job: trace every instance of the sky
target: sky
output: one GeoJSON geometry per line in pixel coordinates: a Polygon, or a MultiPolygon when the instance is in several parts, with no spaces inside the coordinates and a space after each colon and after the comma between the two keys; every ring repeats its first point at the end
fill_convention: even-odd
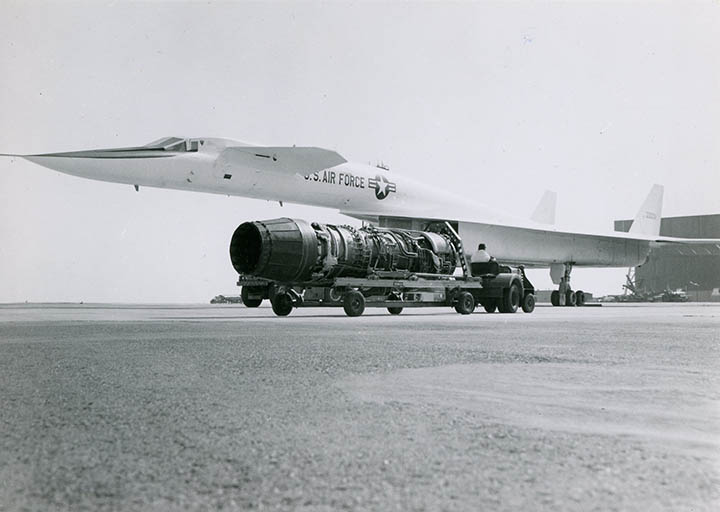
{"type": "MultiPolygon", "coordinates": [[[[620,2],[404,3],[327,2],[259,3],[216,2],[86,3],[5,1],[0,22],[0,153],[37,153],[139,145],[167,136],[224,137],[270,145],[310,145],[334,149],[351,161],[389,164],[391,170],[456,192],[503,211],[528,217],[545,189],[558,191],[557,223],[584,231],[610,231],[615,219],[632,218],[654,182],[665,185],[664,216],[720,213],[720,2],[624,3],[620,2]]],[[[238,294],[227,250],[231,233],[243,221],[287,216],[322,222],[358,224],[332,210],[224,196],[101,183],[60,174],[20,159],[0,158],[0,302],[206,302],[216,294],[238,294]]],[[[573,287],[601,294],[620,293],[627,269],[574,270],[573,287]]],[[[530,273],[538,288],[552,287],[546,270],[530,273]]]]}

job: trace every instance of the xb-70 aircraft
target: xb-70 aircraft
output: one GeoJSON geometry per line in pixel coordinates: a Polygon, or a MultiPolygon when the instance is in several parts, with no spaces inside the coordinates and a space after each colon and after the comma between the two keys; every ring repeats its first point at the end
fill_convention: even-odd
{"type": "MultiPolygon", "coordinates": [[[[659,184],[653,186],[628,232],[586,233],[565,231],[554,226],[554,195],[546,193],[529,221],[511,214],[502,214],[479,203],[370,165],[349,162],[335,151],[314,147],[265,147],[222,138],[184,138],[168,137],[143,146],[30,155],[15,155],[53,170],[85,178],[133,185],[196,191],[332,208],[348,216],[382,226],[421,230],[431,222],[448,221],[458,232],[467,247],[474,247],[482,241],[499,261],[531,267],[549,267],[552,281],[560,287],[553,297],[553,305],[574,304],[576,297],[569,284],[572,267],[630,267],[644,263],[652,246],[664,244],[710,244],[720,249],[720,240],[659,237],[663,190],[659,184]]],[[[513,190],[508,188],[509,205],[520,207],[520,203],[512,200],[513,190]]]]}

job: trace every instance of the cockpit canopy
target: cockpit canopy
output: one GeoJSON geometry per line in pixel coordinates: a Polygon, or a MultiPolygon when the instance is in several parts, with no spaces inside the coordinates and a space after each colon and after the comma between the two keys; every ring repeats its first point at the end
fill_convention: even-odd
{"type": "Polygon", "coordinates": [[[175,137],[166,137],[150,143],[144,147],[148,149],[161,150],[175,152],[197,152],[200,146],[204,145],[205,141],[202,139],[186,139],[175,137]]]}

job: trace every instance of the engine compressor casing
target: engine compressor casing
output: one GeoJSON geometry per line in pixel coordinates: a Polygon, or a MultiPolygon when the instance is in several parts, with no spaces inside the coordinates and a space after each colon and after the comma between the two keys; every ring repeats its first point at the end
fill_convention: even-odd
{"type": "Polygon", "coordinates": [[[457,254],[454,246],[446,235],[433,232],[371,227],[356,228],[349,226],[314,223],[310,224],[300,219],[280,218],[270,220],[246,222],[236,228],[230,243],[230,255],[233,266],[238,273],[286,283],[314,281],[339,277],[367,277],[378,271],[390,271],[418,273],[451,274],[456,270],[457,254]]]}

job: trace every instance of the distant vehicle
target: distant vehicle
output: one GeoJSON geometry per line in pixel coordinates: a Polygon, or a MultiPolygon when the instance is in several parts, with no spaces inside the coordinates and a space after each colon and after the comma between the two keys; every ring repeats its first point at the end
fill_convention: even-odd
{"type": "Polygon", "coordinates": [[[663,293],[658,295],[655,297],[656,301],[669,302],[686,302],[690,299],[687,294],[684,290],[680,289],[674,290],[666,289],[663,293]]]}
{"type": "Polygon", "coordinates": [[[211,304],[241,304],[242,300],[240,296],[230,296],[218,295],[213,298],[210,301],[211,304]]]}

